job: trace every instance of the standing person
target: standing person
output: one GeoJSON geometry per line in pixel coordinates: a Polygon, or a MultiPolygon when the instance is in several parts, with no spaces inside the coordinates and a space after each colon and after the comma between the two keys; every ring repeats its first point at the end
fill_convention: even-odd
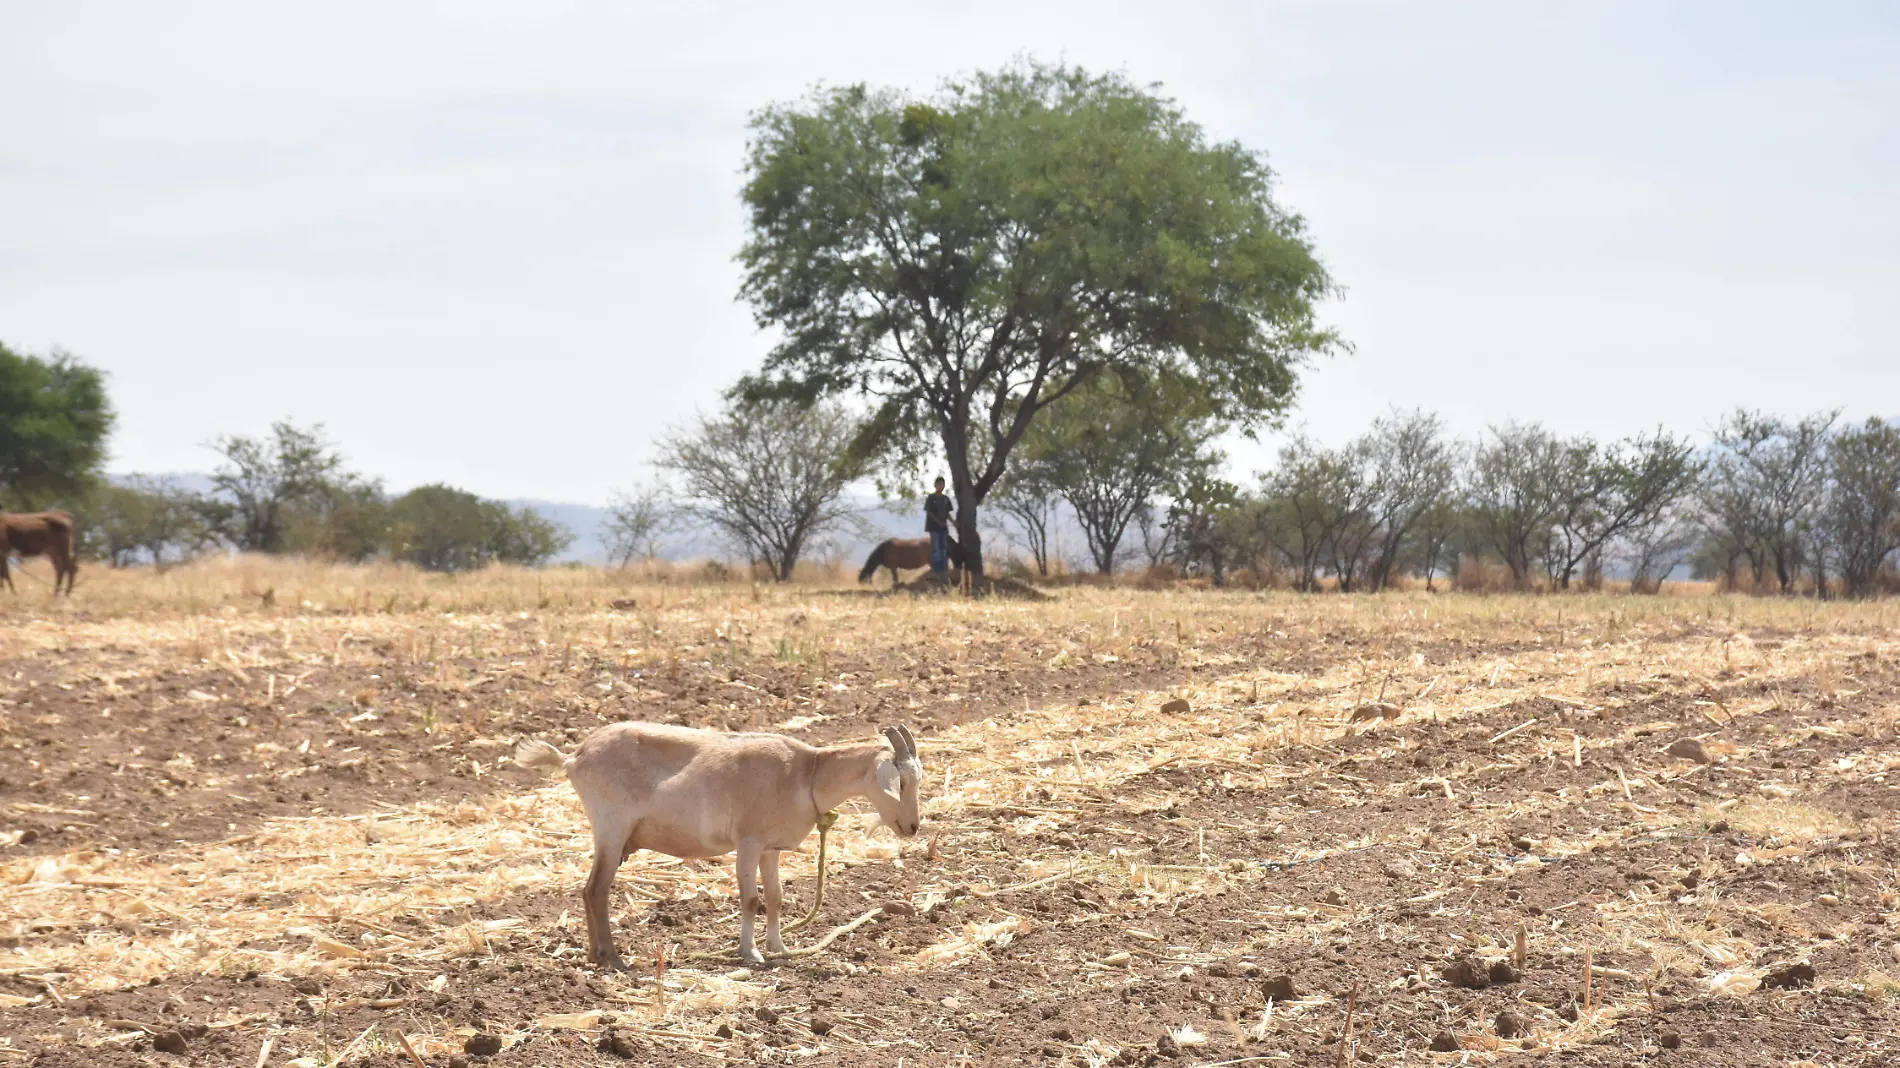
{"type": "Polygon", "coordinates": [[[952,501],[945,493],[945,479],[939,476],[935,481],[935,490],[925,499],[924,508],[926,515],[925,528],[930,540],[930,561],[933,574],[943,574],[947,571],[949,551],[949,525],[953,518],[954,506],[952,501]]]}

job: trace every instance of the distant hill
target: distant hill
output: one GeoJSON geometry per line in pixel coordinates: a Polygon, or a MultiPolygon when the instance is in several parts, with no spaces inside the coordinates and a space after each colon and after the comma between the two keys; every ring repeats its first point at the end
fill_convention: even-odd
{"type": "MultiPolygon", "coordinates": [[[[575,535],[575,542],[556,561],[605,562],[608,550],[600,532],[610,513],[606,507],[531,499],[511,499],[505,503],[517,507],[528,507],[564,526],[575,535]]],[[[922,536],[921,519],[887,509],[873,499],[854,502],[865,523],[865,535],[835,534],[829,548],[846,557],[861,556],[879,541],[892,536],[922,536]]],[[[731,551],[716,532],[701,525],[671,535],[663,540],[661,557],[673,560],[725,555],[731,551]]]]}

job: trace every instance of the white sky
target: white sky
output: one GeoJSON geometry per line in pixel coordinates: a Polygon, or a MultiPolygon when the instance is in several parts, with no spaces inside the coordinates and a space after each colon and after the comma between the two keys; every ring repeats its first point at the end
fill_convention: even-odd
{"type": "Polygon", "coordinates": [[[1159,81],[1213,134],[1266,150],[1347,296],[1326,311],[1358,349],[1308,373],[1296,419],[1325,440],[1343,440],[1392,403],[1437,409],[1465,433],[1509,417],[1612,436],[1662,423],[1695,432],[1738,403],[1791,413],[1840,405],[1852,416],[1900,411],[1900,7],[1881,3],[959,3],[469,3],[89,3],[0,0],[0,341],[35,352],[58,345],[109,371],[119,419],[114,470],[206,470],[212,434],[262,431],[276,417],[324,423],[355,465],[398,488],[441,479],[488,495],[596,502],[643,474],[652,439],[756,363],[766,344],[735,297],[742,220],[736,196],[748,111],[824,82],[917,85],[1028,53],[1159,81]]]}

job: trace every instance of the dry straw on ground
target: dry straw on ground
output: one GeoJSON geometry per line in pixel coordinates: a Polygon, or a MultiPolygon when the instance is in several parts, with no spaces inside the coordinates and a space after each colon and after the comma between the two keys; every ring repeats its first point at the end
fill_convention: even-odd
{"type": "MultiPolygon", "coordinates": [[[[1715,999],[1753,998],[1780,962],[1856,940],[1895,943],[1894,874],[1844,846],[1894,817],[1874,804],[1894,770],[1896,607],[1728,599],[1333,597],[1070,588],[1049,604],[867,597],[855,589],[639,584],[602,571],[493,572],[451,579],[391,567],[340,568],[246,560],[137,576],[93,572],[73,605],[14,602],[0,611],[10,655],[52,687],[84,685],[102,719],[193,702],[228,722],[291,724],[248,746],[265,771],[220,783],[220,763],[204,752],[146,755],[182,781],[241,792],[359,758],[374,765],[379,731],[420,731],[453,747],[481,788],[457,800],[363,798],[353,811],[269,818],[238,833],[173,848],[0,852],[1,1007],[50,1013],[59,1001],[185,975],[404,979],[408,991],[448,988],[471,957],[578,966],[577,915],[518,909],[523,901],[567,900],[586,873],[585,825],[571,792],[513,772],[502,755],[520,724],[553,708],[581,726],[688,673],[718,695],[693,710],[714,725],[820,731],[853,715],[945,714],[923,740],[930,840],[904,845],[850,816],[832,834],[842,914],[799,935],[807,945],[878,902],[852,894],[874,872],[911,915],[965,902],[919,944],[860,962],[834,950],[815,957],[845,977],[924,988],[931,1020],[956,1021],[972,975],[1002,969],[1048,998],[1123,997],[1143,984],[1381,947],[1349,1035],[1379,1059],[1418,1056],[1420,1020],[1443,1018],[1469,1061],[1588,1046],[1648,1026],[1661,987],[1715,999]],[[1494,1008],[1467,1013],[1447,994],[1440,969],[1468,956],[1486,967],[1515,960],[1578,992],[1579,1012],[1518,1003],[1524,1033],[1501,1037],[1494,1008]],[[1789,883],[1852,886],[1868,908],[1854,920],[1752,890],[1737,875],[1765,868],[1789,883]],[[295,749],[297,704],[320,679],[330,718],[359,733],[356,756],[295,749]],[[1619,880],[1525,912],[1511,906],[1564,863],[1619,880]],[[200,687],[179,699],[156,692],[154,677],[182,670],[200,687]],[[1339,885],[1322,896],[1289,891],[1317,871],[1339,885]],[[1010,680],[1034,675],[1040,695],[1017,703],[1010,680]],[[1040,972],[1011,963],[1031,938],[1040,972]],[[1665,749],[1693,737],[1705,762],[1665,749]],[[396,676],[422,697],[395,699],[396,676]]],[[[774,1054],[729,1026],[736,1013],[773,1002],[785,977],[684,958],[727,946],[735,926],[730,868],[641,855],[622,870],[617,915],[637,923],[660,902],[706,902],[701,927],[668,932],[683,950],[658,977],[613,979],[510,1020],[503,1041],[527,1049],[545,1033],[628,1029],[678,1052],[774,1054]]],[[[1304,1048],[1343,1027],[1344,995],[1310,986],[1288,1001],[1235,1000],[1164,1028],[1175,1047],[1219,1046],[1223,1063],[1304,1048]]],[[[325,1010],[409,1013],[396,1033],[424,1057],[459,1049],[467,1024],[426,1014],[415,994],[334,997],[325,1010]]],[[[277,1055],[312,1055],[310,1034],[267,1013],[209,1019],[211,1027],[269,1038],[277,1055]]],[[[864,1049],[894,1042],[841,1011],[812,1049],[864,1049]]],[[[97,811],[55,788],[8,801],[8,819],[97,811]]],[[[1105,1063],[1132,1040],[1075,1035],[1051,1047],[1072,1063],[1105,1063]]],[[[913,1053],[944,1052],[1011,1017],[984,1010],[913,1053]]],[[[1893,981],[1868,967],[1822,980],[1876,999],[1893,981]]],[[[138,1036],[92,1020],[59,1042],[124,1045],[138,1036]]],[[[18,691],[0,710],[0,729],[21,729],[35,713],[18,691]]],[[[810,886],[810,852],[788,856],[788,879],[810,886]]],[[[360,1050],[399,1048],[364,1031],[360,1050]]]]}

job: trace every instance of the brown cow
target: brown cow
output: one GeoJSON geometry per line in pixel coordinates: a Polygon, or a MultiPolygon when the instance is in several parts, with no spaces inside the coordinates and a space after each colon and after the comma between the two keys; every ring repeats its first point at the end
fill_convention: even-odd
{"type": "Polygon", "coordinates": [[[38,513],[0,513],[0,581],[17,594],[6,562],[9,555],[24,558],[44,554],[52,561],[55,574],[54,593],[59,593],[63,581],[66,593],[70,597],[77,566],[75,552],[75,524],[70,513],[58,510],[38,513]]]}

